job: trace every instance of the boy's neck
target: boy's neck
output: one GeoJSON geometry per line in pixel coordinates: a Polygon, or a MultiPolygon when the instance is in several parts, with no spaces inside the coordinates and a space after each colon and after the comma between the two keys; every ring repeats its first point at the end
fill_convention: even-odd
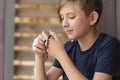
{"type": "Polygon", "coordinates": [[[85,51],[92,47],[92,46],[95,42],[99,35],[99,32],[95,31],[96,32],[90,33],[86,36],[83,38],[78,40],[79,46],[80,44],[80,49],[81,51],[85,51]]]}

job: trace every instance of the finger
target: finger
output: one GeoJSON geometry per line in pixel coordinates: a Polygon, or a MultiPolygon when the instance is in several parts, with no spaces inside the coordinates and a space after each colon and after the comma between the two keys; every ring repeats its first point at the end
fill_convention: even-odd
{"type": "Polygon", "coordinates": [[[45,40],[48,40],[48,36],[49,36],[47,32],[43,31],[42,30],[42,35],[45,40]]]}
{"type": "Polygon", "coordinates": [[[33,51],[37,50],[36,49],[44,51],[46,50],[46,47],[45,46],[40,44],[41,43],[34,43],[32,46],[33,51]]]}
{"type": "Polygon", "coordinates": [[[38,38],[37,38],[35,39],[34,40],[34,41],[32,45],[33,46],[43,49],[45,45],[44,43],[46,43],[44,41],[38,38]]]}
{"type": "Polygon", "coordinates": [[[44,41],[45,41],[45,39],[41,33],[39,36],[38,34],[38,38],[44,41]]]}
{"type": "Polygon", "coordinates": [[[58,37],[55,33],[56,32],[50,31],[49,31],[52,37],[54,37],[55,40],[59,38],[58,37]]]}
{"type": "Polygon", "coordinates": [[[39,54],[45,53],[45,50],[40,49],[36,47],[34,47],[32,48],[35,53],[41,53],[39,54]]]}
{"type": "Polygon", "coordinates": [[[41,36],[43,35],[39,34],[38,37],[35,38],[33,42],[37,42],[40,41],[45,42],[45,39],[41,36]]]}
{"type": "Polygon", "coordinates": [[[45,41],[44,41],[41,39],[37,37],[37,38],[34,39],[33,44],[35,43],[39,43],[43,45],[45,41]]]}
{"type": "Polygon", "coordinates": [[[38,36],[37,38],[34,39],[33,43],[36,42],[40,41],[39,40],[38,36]]]}
{"type": "Polygon", "coordinates": [[[43,50],[45,49],[45,46],[43,42],[41,41],[37,42],[35,42],[33,43],[33,47],[36,47],[43,50]]]}

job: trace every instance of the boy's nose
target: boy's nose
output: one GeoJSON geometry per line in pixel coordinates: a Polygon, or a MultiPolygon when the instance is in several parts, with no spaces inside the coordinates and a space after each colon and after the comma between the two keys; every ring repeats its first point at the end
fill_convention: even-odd
{"type": "Polygon", "coordinates": [[[64,27],[68,27],[69,25],[68,21],[67,20],[63,20],[62,23],[63,28],[64,27]]]}

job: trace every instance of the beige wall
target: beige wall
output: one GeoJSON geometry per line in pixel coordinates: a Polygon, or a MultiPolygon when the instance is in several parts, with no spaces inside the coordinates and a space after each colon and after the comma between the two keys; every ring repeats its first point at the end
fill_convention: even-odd
{"type": "Polygon", "coordinates": [[[0,0],[0,80],[3,80],[3,73],[2,75],[3,71],[3,64],[2,66],[3,62],[3,45],[4,41],[3,43],[4,39],[3,38],[5,37],[3,35],[5,34],[3,32],[4,28],[3,25],[4,27],[4,22],[3,17],[4,19],[3,15],[4,17],[4,11],[3,13],[4,7],[4,0],[0,0]]]}
{"type": "Polygon", "coordinates": [[[118,38],[119,38],[120,41],[120,0],[116,0],[116,10],[117,14],[116,19],[117,25],[116,23],[117,28],[116,30],[117,34],[116,32],[118,38]]]}

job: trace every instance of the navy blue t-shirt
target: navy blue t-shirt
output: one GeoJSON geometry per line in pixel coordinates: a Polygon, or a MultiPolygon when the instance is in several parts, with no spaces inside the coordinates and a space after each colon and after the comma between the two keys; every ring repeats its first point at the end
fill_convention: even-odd
{"type": "MultiPolygon", "coordinates": [[[[81,51],[80,48],[80,47],[77,41],[67,41],[69,42],[65,43],[65,47],[66,51],[68,54],[70,58],[74,64],[82,74],[90,80],[92,80],[95,72],[100,72],[109,74],[113,76],[113,80],[120,80],[120,43],[119,40],[106,34],[102,33],[100,33],[100,34],[96,41],[92,46],[92,47],[85,51],[81,51]],[[118,77],[119,79],[117,79],[118,77]]],[[[62,72],[63,80],[68,80],[67,76],[64,71],[62,67],[58,61],[56,59],[53,65],[54,66],[58,68],[61,68],[62,70],[62,72]]]]}

